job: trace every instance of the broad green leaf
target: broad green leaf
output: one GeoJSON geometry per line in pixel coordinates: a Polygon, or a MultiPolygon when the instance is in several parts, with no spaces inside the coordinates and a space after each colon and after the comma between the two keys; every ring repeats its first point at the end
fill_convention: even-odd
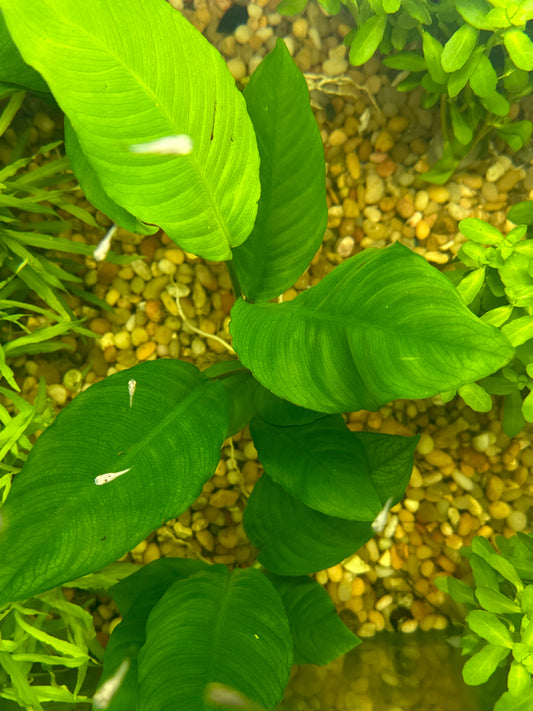
{"type": "Polygon", "coordinates": [[[502,326],[501,331],[509,340],[514,347],[518,346],[533,338],[533,316],[522,316],[502,326]]]}
{"type": "Polygon", "coordinates": [[[487,23],[487,15],[491,7],[485,0],[455,0],[456,9],[465,21],[467,23],[478,29],[485,29],[483,30],[494,29],[487,23]]]}
{"type": "Polygon", "coordinates": [[[476,383],[469,383],[462,386],[458,389],[458,393],[469,407],[476,412],[489,412],[492,408],[492,400],[490,396],[484,388],[476,383]]]}
{"type": "Polygon", "coordinates": [[[531,390],[524,400],[522,404],[522,413],[525,420],[530,423],[533,422],[533,390],[531,390]]]}
{"type": "Polygon", "coordinates": [[[243,693],[250,699],[270,709],[281,700],[289,675],[293,657],[292,641],[287,617],[280,599],[267,578],[256,569],[238,569],[231,573],[224,567],[217,566],[193,575],[172,585],[153,609],[146,626],[146,641],[138,657],[138,711],[163,711],[180,708],[190,711],[203,711],[209,707],[203,700],[206,685],[212,682],[222,683],[243,693]]]}
{"type": "Polygon", "coordinates": [[[490,374],[508,361],[514,351],[501,334],[475,317],[465,305],[447,278],[405,247],[397,244],[382,250],[367,250],[349,259],[330,273],[317,285],[300,294],[292,301],[279,304],[252,304],[238,300],[232,310],[231,331],[240,360],[264,386],[277,395],[309,409],[333,413],[362,409],[373,410],[396,398],[422,398],[456,388],[490,374]]]}
{"type": "Polygon", "coordinates": [[[508,8],[501,6],[492,8],[487,15],[487,23],[491,29],[501,29],[510,27],[510,23],[509,19],[510,13],[508,12],[508,8]]]}
{"type": "Polygon", "coordinates": [[[401,0],[383,0],[383,10],[388,14],[392,14],[396,12],[400,9],[401,5],[401,0]]]}
{"type": "Polygon", "coordinates": [[[441,58],[441,63],[445,72],[450,73],[457,71],[463,67],[470,57],[477,43],[478,34],[478,30],[468,24],[464,24],[457,29],[444,46],[441,58]]]}
{"type": "Polygon", "coordinates": [[[476,68],[483,51],[483,47],[476,47],[471,56],[461,68],[451,73],[448,80],[448,94],[450,98],[456,97],[466,85],[476,68]]]}
{"type": "Polygon", "coordinates": [[[513,566],[511,562],[502,556],[494,552],[486,561],[507,580],[512,583],[519,592],[523,590],[523,583],[513,566]]]}
{"type": "Polygon", "coordinates": [[[348,521],[344,519],[325,515],[306,506],[269,478],[267,474],[263,474],[255,485],[244,512],[244,526],[248,537],[252,544],[259,549],[258,560],[270,570],[280,575],[307,575],[337,564],[352,554],[372,537],[374,533],[369,522],[348,521]]]}
{"type": "Polygon", "coordinates": [[[500,127],[497,130],[499,137],[506,141],[513,150],[519,150],[529,142],[533,129],[533,124],[528,120],[521,121],[515,121],[500,127]]]}
{"type": "Polygon", "coordinates": [[[469,80],[471,88],[477,96],[484,97],[488,97],[496,91],[498,81],[498,77],[489,58],[486,54],[481,54],[479,61],[469,80]]]}
{"type": "Polygon", "coordinates": [[[474,596],[474,591],[464,582],[450,576],[443,576],[441,577],[436,577],[434,582],[435,582],[436,587],[450,595],[456,602],[465,604],[474,605],[476,604],[476,600],[474,596]]]}
{"type": "Polygon", "coordinates": [[[341,7],[340,0],[319,0],[320,4],[326,12],[330,15],[335,15],[339,13],[341,7]]]}
{"type": "Polygon", "coordinates": [[[278,39],[275,49],[263,60],[250,79],[244,93],[248,111],[253,123],[259,146],[261,193],[256,220],[252,232],[245,243],[235,249],[233,254],[234,266],[244,295],[251,301],[269,300],[280,295],[293,284],[305,270],[320,246],[327,221],[324,151],[318,127],[309,103],[309,93],[303,76],[294,63],[282,39],[278,39]]]}
{"type": "Polygon", "coordinates": [[[153,225],[145,225],[109,197],[103,188],[96,172],[93,168],[82,150],[78,140],[69,120],[65,116],[65,149],[72,165],[72,169],[86,197],[90,202],[115,223],[124,229],[134,233],[143,234],[152,234],[159,229],[153,225]]]}
{"type": "Polygon", "coordinates": [[[443,48],[439,41],[428,32],[422,30],[423,52],[429,73],[436,84],[446,84],[447,80],[447,76],[441,64],[441,59],[443,48]]]}
{"type": "Polygon", "coordinates": [[[503,33],[503,38],[505,46],[513,63],[520,69],[528,72],[533,70],[533,44],[527,34],[521,30],[516,28],[512,28],[503,33]]]}
{"type": "Polygon", "coordinates": [[[382,63],[390,68],[402,71],[418,72],[425,71],[427,68],[425,58],[416,52],[408,51],[402,51],[385,58],[382,63]]]}
{"type": "Polygon", "coordinates": [[[515,697],[521,697],[527,692],[531,684],[531,676],[523,665],[513,660],[510,667],[507,679],[507,683],[510,694],[515,697]]]}
{"type": "Polygon", "coordinates": [[[485,683],[492,675],[496,670],[499,664],[507,657],[509,650],[504,647],[488,644],[466,661],[462,672],[465,683],[472,685],[479,685],[485,683]]]}
{"type": "Polygon", "coordinates": [[[383,37],[387,21],[386,13],[381,15],[373,15],[360,25],[352,42],[349,55],[350,63],[354,66],[359,66],[367,62],[373,55],[377,49],[383,37]]]}
{"type": "Polygon", "coordinates": [[[511,695],[509,691],[504,692],[496,702],[494,707],[494,711],[530,711],[533,705],[533,689],[529,688],[525,693],[521,694],[518,698],[511,695]]]}
{"type": "Polygon", "coordinates": [[[323,417],[324,414],[302,408],[274,395],[269,391],[258,384],[254,400],[256,414],[264,421],[269,424],[277,426],[305,425],[323,417]]]}
{"type": "Polygon", "coordinates": [[[268,424],[257,418],[250,423],[250,431],[262,465],[271,479],[307,506],[328,515],[355,521],[374,521],[381,508],[381,503],[369,475],[363,446],[356,436],[346,427],[342,416],[337,415],[320,419],[304,426],[276,427],[268,424]]]}
{"type": "Polygon", "coordinates": [[[17,47],[13,41],[9,32],[6,26],[5,19],[0,11],[0,82],[19,86],[42,95],[50,96],[47,85],[43,78],[34,69],[24,62],[17,47]]]}
{"type": "Polygon", "coordinates": [[[307,4],[307,0],[281,0],[276,9],[276,11],[282,15],[286,15],[289,16],[303,13],[304,10],[307,4]]]}
{"type": "Polygon", "coordinates": [[[517,613],[520,612],[520,607],[506,596],[496,590],[485,587],[477,587],[475,593],[475,594],[481,606],[490,613],[501,614],[517,613]]]}
{"type": "Polygon", "coordinates": [[[521,431],[525,424],[524,417],[522,413],[522,397],[519,389],[515,389],[504,397],[502,424],[505,434],[510,437],[514,437],[521,431]]]}
{"type": "Polygon", "coordinates": [[[474,270],[467,274],[459,283],[456,288],[459,294],[466,305],[471,304],[485,283],[485,267],[481,267],[474,270]]]}
{"type": "Polygon", "coordinates": [[[501,117],[505,117],[509,114],[510,108],[509,101],[503,96],[496,91],[488,96],[481,98],[483,106],[489,111],[494,114],[501,117]]]}
{"type": "Polygon", "coordinates": [[[294,643],[294,663],[324,665],[357,646],[361,642],[344,624],[338,616],[334,604],[325,589],[314,580],[307,577],[286,577],[269,573],[268,578],[281,598],[288,618],[294,643]]]}
{"type": "Polygon", "coordinates": [[[498,229],[489,223],[483,220],[475,218],[467,218],[460,221],[458,226],[462,234],[469,239],[477,243],[484,245],[496,245],[500,244],[504,241],[504,237],[498,229]]]}
{"type": "Polygon", "coordinates": [[[62,0],[2,0],[3,17],[24,59],[43,75],[62,110],[67,114],[84,153],[110,198],[141,221],[159,226],[186,250],[212,260],[231,259],[231,248],[245,241],[254,223],[259,195],[259,159],[254,132],[243,99],[219,52],[178,12],[160,0],[93,0],[90,4],[66,3],[62,0]],[[142,155],[131,152],[130,146],[183,134],[193,138],[193,151],[186,155],[142,155]],[[157,28],[157,32],[146,33],[146,27],[157,28]],[[117,43],[117,26],[121,37],[117,43]]]}
{"type": "Polygon", "coordinates": [[[478,588],[485,587],[498,591],[499,589],[499,581],[500,579],[496,572],[485,560],[473,552],[469,559],[477,589],[478,588]]]}
{"type": "Polygon", "coordinates": [[[432,22],[432,18],[426,3],[419,0],[402,0],[402,7],[404,8],[411,18],[423,24],[430,25],[432,22]]]}
{"type": "Polygon", "coordinates": [[[120,624],[114,631],[105,650],[101,684],[114,675],[126,658],[129,662],[129,668],[107,711],[125,711],[136,707],[137,699],[137,656],[146,639],[145,628],[149,614],[171,585],[197,572],[207,570],[209,566],[202,561],[184,559],[166,558],[155,560],[139,569],[132,575],[113,587],[110,593],[118,605],[123,618],[120,624]]]}
{"type": "Polygon", "coordinates": [[[248,425],[251,419],[256,413],[255,397],[258,389],[264,390],[253,378],[248,370],[244,368],[238,360],[230,360],[226,361],[220,361],[202,371],[211,379],[218,380],[226,391],[230,412],[228,431],[227,436],[231,437],[248,425]]]}
{"type": "Polygon", "coordinates": [[[157,360],[139,365],[111,376],[79,394],[37,441],[0,512],[0,604],[29,596],[100,568],[123,555],[163,522],[183,512],[192,502],[217,466],[220,449],[228,428],[228,413],[225,392],[221,385],[210,381],[190,364],[173,360],[157,360]],[[96,486],[95,477],[116,472],[122,474],[108,483],[96,486]],[[133,378],[136,386],[131,408],[128,384],[133,378]]]}
{"type": "Polygon", "coordinates": [[[473,140],[473,131],[457,107],[456,103],[452,103],[450,106],[450,113],[453,133],[458,142],[463,145],[467,145],[473,140]]]}

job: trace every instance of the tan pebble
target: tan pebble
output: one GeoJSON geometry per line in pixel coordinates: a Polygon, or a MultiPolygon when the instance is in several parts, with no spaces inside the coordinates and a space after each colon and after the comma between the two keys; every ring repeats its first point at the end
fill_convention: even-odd
{"type": "Polygon", "coordinates": [[[341,563],[327,569],[328,577],[330,581],[335,582],[340,582],[343,576],[343,569],[341,563]]]}
{"type": "Polygon", "coordinates": [[[416,556],[421,560],[423,560],[429,558],[433,555],[433,551],[432,550],[429,546],[425,545],[422,545],[417,548],[416,552],[416,556]]]}
{"type": "Polygon", "coordinates": [[[144,327],[135,327],[131,333],[131,341],[132,345],[136,347],[142,344],[147,342],[149,339],[149,335],[144,327]]]}
{"type": "Polygon", "coordinates": [[[374,636],[376,632],[376,625],[371,622],[364,622],[357,630],[357,636],[364,638],[369,638],[374,636]]]}
{"type": "Polygon", "coordinates": [[[301,39],[305,39],[307,36],[309,27],[308,22],[305,18],[298,18],[293,22],[292,29],[292,33],[296,38],[301,39]]]}
{"type": "Polygon", "coordinates": [[[382,613],[376,609],[373,609],[368,611],[368,620],[375,625],[377,631],[382,631],[385,626],[385,619],[382,613]]]}
{"type": "Polygon", "coordinates": [[[407,127],[409,125],[409,121],[406,117],[402,116],[395,116],[390,118],[387,124],[389,130],[394,133],[400,133],[404,131],[407,127]]]}
{"type": "Polygon", "coordinates": [[[435,618],[433,624],[433,629],[438,630],[443,630],[447,628],[449,623],[447,618],[443,615],[439,614],[435,614],[435,618]]]}
{"type": "Polygon", "coordinates": [[[440,554],[442,555],[437,556],[436,561],[437,563],[442,569],[451,574],[455,571],[455,565],[447,556],[440,554]]]}
{"type": "Polygon", "coordinates": [[[124,330],[119,332],[114,335],[114,345],[121,350],[128,349],[131,347],[131,337],[129,332],[124,330]]]}
{"type": "Polygon", "coordinates": [[[178,266],[184,263],[184,254],[181,249],[173,248],[169,249],[165,250],[165,258],[170,261],[174,264],[178,266]]]}
{"type": "Polygon", "coordinates": [[[162,307],[162,302],[158,299],[151,299],[147,301],[145,307],[145,312],[149,319],[149,320],[157,323],[161,321],[164,315],[162,307]]]}
{"type": "Polygon", "coordinates": [[[47,386],[47,393],[57,405],[61,406],[65,405],[68,398],[68,391],[63,385],[54,383],[47,386]]]}
{"type": "Polygon", "coordinates": [[[111,330],[111,325],[107,318],[99,317],[89,321],[89,327],[91,330],[99,335],[103,335],[111,330]]]}
{"type": "Polygon", "coordinates": [[[121,297],[120,292],[116,288],[112,288],[105,294],[105,299],[106,303],[110,306],[115,306],[121,297]]]}
{"type": "Polygon", "coordinates": [[[410,218],[415,212],[413,201],[411,195],[407,194],[398,199],[395,208],[397,213],[401,218],[406,219],[410,218]]]}
{"type": "Polygon", "coordinates": [[[156,300],[160,298],[161,293],[166,286],[168,282],[169,278],[167,275],[162,275],[151,279],[146,285],[143,291],[143,297],[147,300],[156,300]]]}
{"type": "Polygon", "coordinates": [[[528,521],[526,513],[518,510],[514,510],[507,517],[506,521],[509,527],[515,532],[519,531],[523,531],[528,525],[528,521]]]}
{"type": "Polygon", "coordinates": [[[489,479],[485,488],[485,492],[488,499],[493,502],[499,500],[503,492],[504,488],[503,482],[498,476],[492,475],[489,479]]]}
{"type": "Polygon", "coordinates": [[[143,562],[145,565],[157,559],[161,558],[161,553],[158,546],[155,542],[150,542],[147,546],[142,556],[143,562]]]}
{"type": "Polygon", "coordinates": [[[476,521],[469,513],[464,512],[460,514],[458,523],[457,527],[457,531],[458,535],[464,537],[468,535],[473,529],[475,527],[476,521]]]}
{"type": "Polygon", "coordinates": [[[463,490],[468,491],[472,491],[475,485],[473,481],[459,470],[455,470],[452,474],[452,476],[455,481],[463,490]]]}
{"type": "Polygon", "coordinates": [[[238,491],[230,489],[220,489],[210,496],[210,505],[219,509],[228,508],[234,506],[238,500],[240,495],[238,491]]]}
{"type": "MultiPolygon", "coordinates": [[[[374,173],[369,172],[367,176],[366,181],[366,187],[364,197],[366,204],[376,204],[383,197],[385,188],[384,181],[374,173]]],[[[376,225],[377,228],[380,225],[376,225]]]]}
{"type": "MultiPolygon", "coordinates": [[[[333,77],[340,75],[345,74],[348,68],[348,63],[345,59],[338,57],[334,57],[328,59],[323,62],[322,67],[323,73],[327,76],[333,77]]],[[[310,30],[309,35],[312,40],[311,32],[310,30]]]]}
{"type": "Polygon", "coordinates": [[[403,549],[402,544],[398,544],[393,546],[389,549],[390,555],[390,567],[394,570],[400,570],[404,567],[406,558],[407,556],[407,552],[402,556],[403,549]]]}
{"type": "Polygon", "coordinates": [[[387,159],[379,163],[376,167],[376,173],[382,178],[387,178],[391,176],[395,173],[397,169],[397,165],[392,159],[387,159]]]}
{"type": "Polygon", "coordinates": [[[448,467],[454,465],[454,461],[452,457],[446,452],[439,449],[435,449],[427,453],[425,457],[428,462],[432,465],[439,468],[448,467]]]}
{"type": "Polygon", "coordinates": [[[415,235],[417,239],[422,241],[426,239],[429,235],[430,231],[430,227],[426,221],[422,219],[417,224],[415,228],[415,235]]]}
{"type": "Polygon", "coordinates": [[[346,142],[348,137],[342,129],[334,129],[328,138],[328,142],[330,146],[337,146],[341,145],[346,142]]]}
{"type": "Polygon", "coordinates": [[[354,153],[349,153],[346,157],[346,166],[351,177],[356,181],[360,176],[360,161],[358,156],[354,153]]]}
{"type": "Polygon", "coordinates": [[[137,359],[140,361],[144,361],[146,360],[155,353],[157,346],[156,342],[151,341],[142,344],[137,347],[136,352],[137,359]]]}
{"type": "Polygon", "coordinates": [[[384,595],[376,601],[375,605],[375,609],[381,612],[383,610],[391,604],[393,603],[393,599],[392,595],[388,594],[384,595]]]}
{"type": "Polygon", "coordinates": [[[416,451],[421,455],[426,456],[431,453],[434,449],[434,443],[432,437],[426,433],[422,433],[419,441],[416,447],[416,451]]]}
{"type": "Polygon", "coordinates": [[[394,145],[394,140],[391,134],[387,131],[383,129],[378,135],[376,139],[375,146],[375,150],[383,153],[387,153],[394,145]]]}
{"type": "Polygon", "coordinates": [[[505,519],[510,515],[511,511],[510,507],[506,502],[502,501],[494,501],[489,504],[488,508],[488,512],[491,517],[496,520],[501,520],[505,519]]]}
{"type": "Polygon", "coordinates": [[[324,571],[318,571],[315,575],[316,580],[319,584],[324,586],[326,585],[328,581],[328,577],[327,570],[322,570],[324,571]]]}
{"type": "Polygon", "coordinates": [[[425,578],[429,578],[433,573],[435,568],[433,560],[425,559],[421,564],[420,568],[420,572],[425,578]]]}
{"type": "Polygon", "coordinates": [[[217,536],[218,540],[224,547],[228,549],[232,549],[236,547],[239,542],[239,537],[237,531],[235,527],[228,527],[220,529],[217,536]]]}
{"type": "Polygon", "coordinates": [[[351,597],[351,583],[345,581],[339,582],[338,591],[338,595],[340,602],[344,602],[348,601],[351,597]]]}
{"type": "Polygon", "coordinates": [[[427,190],[429,198],[435,202],[442,204],[448,202],[450,195],[449,191],[445,186],[441,185],[430,185],[427,190]]]}
{"type": "Polygon", "coordinates": [[[237,57],[233,57],[227,61],[227,65],[228,69],[236,81],[242,80],[246,75],[247,71],[246,66],[242,60],[237,57]]]}
{"type": "Polygon", "coordinates": [[[403,633],[408,634],[412,633],[416,631],[418,627],[418,623],[416,619],[411,619],[409,620],[405,620],[401,625],[399,630],[403,633]]]}

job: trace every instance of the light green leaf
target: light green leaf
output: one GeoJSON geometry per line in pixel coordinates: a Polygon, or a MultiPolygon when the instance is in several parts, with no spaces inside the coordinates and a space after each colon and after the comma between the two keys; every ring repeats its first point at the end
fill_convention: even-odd
{"type": "Polygon", "coordinates": [[[453,133],[458,142],[462,145],[467,145],[473,140],[473,131],[457,107],[456,103],[452,103],[450,106],[450,113],[453,133]]]}
{"type": "Polygon", "coordinates": [[[181,708],[191,711],[202,711],[206,708],[204,700],[205,687],[212,682],[222,683],[243,693],[249,698],[267,708],[272,708],[281,700],[289,675],[293,657],[292,641],[287,617],[279,597],[266,577],[256,569],[236,570],[231,574],[224,566],[214,566],[204,572],[198,572],[172,585],[152,610],[146,628],[146,641],[138,657],[138,711],[158,711],[181,708]]]}
{"type": "Polygon", "coordinates": [[[309,93],[303,76],[294,63],[282,39],[278,39],[276,47],[262,62],[253,74],[244,92],[247,106],[257,136],[260,155],[261,196],[256,220],[252,232],[245,243],[236,248],[233,255],[234,265],[244,295],[251,301],[268,300],[278,296],[291,286],[305,270],[320,246],[327,221],[324,151],[318,127],[309,103],[309,93]]]}
{"type": "Polygon", "coordinates": [[[475,317],[465,305],[447,278],[403,246],[396,244],[383,250],[367,250],[337,267],[316,286],[304,292],[292,301],[279,304],[252,304],[238,300],[232,310],[231,332],[241,361],[264,387],[298,405],[319,411],[335,413],[365,408],[372,410],[398,397],[421,398],[456,388],[490,374],[510,360],[513,350],[501,334],[475,317]]]}
{"type": "Polygon", "coordinates": [[[383,64],[388,67],[401,71],[418,72],[424,71],[427,69],[426,62],[423,56],[415,52],[409,51],[403,51],[390,55],[383,60],[383,64]]]}
{"type": "Polygon", "coordinates": [[[304,10],[307,4],[307,0],[281,0],[276,9],[276,11],[282,15],[286,15],[289,16],[303,13],[304,10]]]}
{"type": "Polygon", "coordinates": [[[514,121],[498,128],[497,132],[500,138],[507,142],[510,147],[515,151],[520,149],[529,142],[533,129],[533,124],[528,120],[524,120],[522,121],[514,121]]]}
{"type": "Polygon", "coordinates": [[[219,52],[178,12],[167,3],[156,0],[93,0],[90,4],[66,3],[61,0],[2,0],[5,20],[24,59],[45,77],[57,101],[70,120],[83,151],[109,197],[142,222],[157,225],[185,249],[211,260],[230,260],[232,247],[242,243],[253,228],[259,195],[259,159],[254,132],[241,95],[219,52]],[[192,137],[194,150],[186,155],[141,155],[131,152],[130,146],[182,134],[192,137]],[[158,28],[147,34],[146,27],[158,28]],[[117,26],[121,37],[117,42],[117,26]]]}
{"type": "Polygon", "coordinates": [[[523,665],[513,660],[510,667],[507,679],[507,683],[510,694],[516,698],[524,695],[528,690],[531,684],[531,676],[523,665]]]}
{"type": "Polygon", "coordinates": [[[527,34],[521,30],[516,28],[512,28],[503,33],[503,37],[505,46],[513,63],[520,69],[528,72],[533,70],[533,44],[527,34]]]}
{"type": "Polygon", "coordinates": [[[498,77],[489,58],[486,54],[481,54],[479,61],[469,80],[471,88],[477,96],[484,97],[488,97],[496,91],[498,81],[498,77]]]}
{"type": "Polygon", "coordinates": [[[485,683],[492,675],[496,670],[499,664],[508,656],[509,652],[508,648],[488,644],[466,661],[462,672],[465,683],[472,685],[479,685],[485,683]]]}
{"type": "Polygon", "coordinates": [[[511,648],[513,643],[512,637],[507,627],[500,621],[496,615],[482,610],[472,610],[467,614],[466,621],[471,630],[487,641],[491,644],[511,648]]]}
{"type": "Polygon", "coordinates": [[[470,57],[476,45],[479,31],[467,23],[457,29],[444,46],[441,58],[441,63],[445,72],[450,73],[457,71],[463,67],[470,57]]]}
{"type": "Polygon", "coordinates": [[[482,104],[487,110],[496,115],[502,117],[507,117],[510,110],[510,103],[506,98],[497,92],[485,97],[481,97],[482,104]]]}
{"type": "Polygon", "coordinates": [[[499,590],[499,577],[495,570],[482,558],[473,552],[469,559],[477,589],[484,587],[490,588],[497,591],[499,590]]]}
{"type": "Polygon", "coordinates": [[[525,420],[530,423],[533,422],[533,391],[532,389],[523,401],[522,406],[522,413],[525,420]]]}
{"type": "Polygon", "coordinates": [[[487,15],[492,7],[484,0],[455,0],[456,9],[465,21],[467,23],[478,29],[482,29],[486,30],[493,29],[487,21],[487,15]]]}
{"type": "Polygon", "coordinates": [[[489,412],[492,408],[492,399],[485,389],[476,383],[469,383],[458,388],[458,393],[469,407],[476,412],[489,412]]]}
{"type": "Polygon", "coordinates": [[[522,316],[502,326],[501,331],[509,340],[514,347],[518,346],[533,338],[533,316],[522,316]]]}
{"type": "Polygon", "coordinates": [[[341,7],[340,0],[319,0],[320,4],[326,12],[330,15],[335,15],[339,12],[341,7]]]}
{"type": "Polygon", "coordinates": [[[456,71],[452,72],[448,80],[448,94],[450,98],[456,97],[466,85],[476,68],[483,51],[483,47],[476,47],[471,56],[461,68],[456,71]]]}
{"type": "Polygon", "coordinates": [[[381,504],[368,472],[363,445],[346,426],[341,415],[336,415],[320,419],[304,426],[276,427],[255,418],[250,424],[250,431],[264,469],[273,480],[307,506],[328,515],[358,521],[374,521],[381,508],[381,504]]]}
{"type": "Polygon", "coordinates": [[[511,695],[509,691],[505,692],[496,702],[494,707],[494,711],[530,711],[533,704],[533,689],[530,688],[518,698],[511,695]]]}
{"type": "Polygon", "coordinates": [[[485,267],[481,267],[474,270],[467,274],[459,283],[456,288],[461,297],[466,305],[471,304],[485,283],[485,267]]]}
{"type": "Polygon", "coordinates": [[[352,42],[349,55],[350,63],[354,66],[359,66],[367,62],[373,55],[377,49],[383,37],[387,21],[386,13],[381,15],[373,15],[360,25],[352,42]]]}
{"type": "Polygon", "coordinates": [[[392,14],[396,12],[400,9],[401,5],[401,0],[383,0],[383,10],[388,14],[392,14]]]}
{"type": "Polygon", "coordinates": [[[225,392],[219,383],[211,382],[191,364],[173,360],[156,360],[113,375],[80,393],[39,438],[14,482],[6,502],[0,511],[0,604],[27,597],[98,569],[119,558],[165,521],[183,512],[196,497],[218,464],[220,447],[227,433],[228,413],[225,392]],[[102,485],[95,485],[95,478],[104,474],[121,472],[120,476],[102,485]],[[131,408],[128,381],[137,381],[131,408]]]}
{"type": "Polygon", "coordinates": [[[520,612],[520,607],[506,596],[494,589],[485,587],[478,587],[475,592],[477,598],[481,606],[490,613],[501,614],[517,613],[520,612]]]}
{"type": "Polygon", "coordinates": [[[288,618],[294,643],[294,663],[324,665],[357,646],[361,642],[344,624],[338,616],[334,605],[326,590],[314,580],[307,577],[293,577],[279,576],[269,573],[268,577],[282,601],[288,618]]]}
{"type": "Polygon", "coordinates": [[[474,242],[484,245],[498,245],[504,241],[504,237],[498,229],[486,221],[475,218],[467,218],[460,221],[458,226],[463,235],[474,242]]]}
{"type": "Polygon", "coordinates": [[[428,32],[426,31],[422,31],[423,47],[423,52],[427,67],[433,81],[437,84],[446,84],[447,80],[447,76],[446,73],[442,67],[441,59],[443,48],[439,41],[428,32]]]}
{"type": "Polygon", "coordinates": [[[24,62],[17,47],[13,41],[5,23],[2,13],[0,11],[0,82],[19,86],[39,94],[49,96],[49,91],[45,81],[34,69],[24,62]]]}
{"type": "Polygon", "coordinates": [[[464,582],[450,576],[443,576],[439,577],[436,577],[434,582],[437,588],[450,595],[455,602],[472,605],[476,605],[476,601],[473,590],[464,582]]]}

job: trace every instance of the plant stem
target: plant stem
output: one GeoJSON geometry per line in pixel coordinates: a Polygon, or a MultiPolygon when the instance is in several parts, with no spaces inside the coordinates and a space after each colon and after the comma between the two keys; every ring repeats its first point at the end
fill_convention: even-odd
{"type": "Polygon", "coordinates": [[[238,277],[232,260],[228,260],[224,262],[228,271],[232,284],[233,291],[236,298],[240,298],[242,295],[242,291],[238,277]]]}
{"type": "Polygon", "coordinates": [[[441,131],[444,144],[447,143],[449,139],[448,136],[448,132],[446,118],[446,98],[444,94],[442,96],[441,94],[440,109],[441,131]]]}

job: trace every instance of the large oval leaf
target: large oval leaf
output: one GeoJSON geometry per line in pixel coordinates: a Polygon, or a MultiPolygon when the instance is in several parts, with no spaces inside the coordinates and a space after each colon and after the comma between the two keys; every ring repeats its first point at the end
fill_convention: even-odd
{"type": "Polygon", "coordinates": [[[20,474],[16,477],[6,502],[0,513],[0,604],[33,595],[104,566],[120,557],[166,520],[178,515],[191,504],[216,468],[228,425],[228,408],[224,390],[220,384],[211,382],[193,365],[170,359],[148,362],[111,376],[77,396],[38,440],[20,474]],[[102,486],[94,484],[97,475],[125,472],[102,486]],[[131,408],[128,382],[137,381],[131,408]]]}
{"type": "Polygon", "coordinates": [[[316,286],[302,293],[292,301],[279,304],[252,304],[238,300],[232,310],[231,332],[241,361],[263,385],[277,395],[309,409],[332,413],[362,409],[374,410],[396,398],[423,398],[454,389],[492,373],[507,362],[513,354],[513,348],[499,331],[478,319],[464,304],[449,280],[423,259],[402,245],[396,244],[381,250],[366,250],[336,268],[316,286]]]}
{"type": "Polygon", "coordinates": [[[178,12],[160,0],[93,0],[89,3],[60,0],[3,0],[1,6],[9,29],[25,61],[37,69],[46,80],[55,98],[70,120],[84,152],[109,197],[141,221],[157,225],[184,248],[211,260],[231,259],[231,247],[243,243],[253,227],[259,195],[259,160],[254,132],[243,99],[219,52],[178,12]],[[181,133],[191,136],[195,146],[190,154],[178,156],[140,155],[130,152],[129,146],[181,133]]]}
{"type": "Polygon", "coordinates": [[[234,250],[234,264],[243,292],[250,301],[268,300],[281,294],[293,284],[304,271],[320,246],[327,221],[324,150],[318,127],[309,103],[309,93],[304,78],[294,63],[283,41],[279,38],[275,49],[266,57],[253,74],[244,94],[257,137],[260,155],[261,196],[254,228],[246,242],[234,250]]]}
{"type": "Polygon", "coordinates": [[[288,679],[293,658],[292,641],[287,617],[279,597],[266,577],[256,569],[236,570],[231,575],[225,567],[215,566],[206,571],[194,574],[172,585],[152,611],[146,627],[146,642],[139,655],[139,694],[138,711],[166,711],[173,708],[200,711],[209,708],[203,699],[208,683],[218,682],[238,690],[248,698],[270,709],[280,701],[288,679]]]}

